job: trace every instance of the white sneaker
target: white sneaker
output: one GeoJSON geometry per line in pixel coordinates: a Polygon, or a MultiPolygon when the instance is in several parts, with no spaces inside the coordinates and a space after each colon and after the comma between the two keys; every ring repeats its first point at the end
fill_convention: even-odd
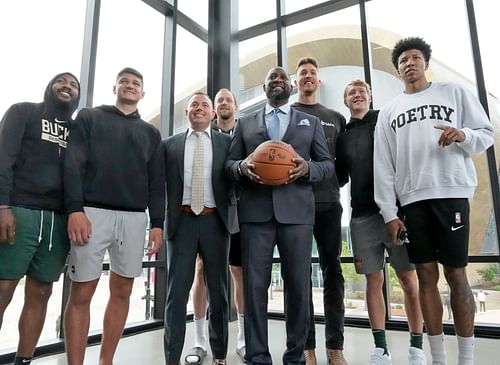
{"type": "Polygon", "coordinates": [[[408,356],[408,364],[411,365],[427,365],[427,362],[425,354],[423,350],[415,347],[409,347],[408,356]]]}
{"type": "Polygon", "coordinates": [[[369,365],[392,365],[392,362],[390,353],[384,354],[384,349],[382,348],[375,348],[370,357],[370,360],[369,365]]]}

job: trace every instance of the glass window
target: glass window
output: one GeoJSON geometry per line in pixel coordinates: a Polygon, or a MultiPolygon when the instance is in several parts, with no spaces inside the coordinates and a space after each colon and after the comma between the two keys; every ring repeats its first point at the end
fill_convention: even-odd
{"type": "Polygon", "coordinates": [[[207,57],[207,44],[180,27],[177,27],[177,46],[175,66],[175,95],[174,118],[174,134],[187,129],[188,121],[185,112],[188,100],[192,93],[201,90],[206,91],[208,62],[207,57]]]}
{"type": "MultiPolygon", "coordinates": [[[[401,1],[393,0],[379,0],[366,3],[369,36],[372,46],[373,67],[399,79],[391,60],[391,53],[393,45],[401,38],[411,36],[421,36],[432,46],[432,57],[428,76],[430,80],[443,81],[452,81],[461,83],[475,91],[475,85],[469,80],[474,80],[474,72],[464,3],[448,0],[441,1],[437,3],[430,0],[421,1],[418,7],[412,7],[413,2],[406,0],[401,1]],[[446,14],[449,19],[454,19],[447,27],[442,27],[442,14],[446,14]],[[454,47],[450,39],[462,39],[460,48],[454,47]],[[411,6],[413,16],[407,17],[407,11],[411,6]],[[392,16],[386,16],[389,8],[392,16]],[[432,12],[427,11],[432,8],[432,12]]],[[[379,90],[373,85],[374,100],[376,102],[379,90]]],[[[388,101],[383,98],[382,103],[378,103],[378,109],[388,101]]],[[[397,90],[402,91],[402,82],[397,90]]],[[[392,78],[386,77],[392,83],[392,78]]]]}
{"type": "Polygon", "coordinates": [[[311,0],[307,1],[297,0],[283,0],[285,4],[285,14],[293,13],[294,12],[325,2],[324,0],[311,0]]]}
{"type": "MultiPolygon", "coordinates": [[[[354,317],[367,317],[368,315],[365,297],[366,280],[364,275],[357,274],[353,263],[341,264],[345,283],[344,300],[345,312],[345,316],[354,317]]],[[[311,277],[313,285],[313,302],[315,315],[324,315],[323,289],[323,276],[319,264],[313,264],[311,277]]],[[[352,253],[343,252],[344,256],[352,256],[352,253]]]]}
{"type": "MultiPolygon", "coordinates": [[[[496,15],[500,12],[500,3],[496,2],[476,1],[474,3],[474,7],[479,38],[482,63],[486,86],[487,89],[497,100],[500,96],[500,73],[497,62],[498,58],[498,47],[495,40],[498,29],[498,19],[496,15]]],[[[498,103],[497,106],[497,114],[500,114],[498,110],[498,103]]]]}
{"type": "Polygon", "coordinates": [[[239,8],[239,29],[244,29],[269,20],[276,18],[276,2],[271,0],[240,0],[238,4],[239,8]]]}
{"type": "Polygon", "coordinates": [[[25,1],[0,1],[0,34],[2,34],[2,51],[1,66],[4,71],[2,75],[2,83],[4,87],[0,101],[0,118],[12,104],[24,101],[41,102],[46,87],[51,78],[58,73],[69,71],[79,78],[82,52],[82,44],[86,4],[86,0],[77,0],[69,2],[64,0],[55,0],[48,2],[33,0],[25,1]]]}
{"type": "Polygon", "coordinates": [[[476,302],[476,310],[475,323],[479,324],[499,327],[500,299],[500,263],[475,263],[468,265],[468,272],[469,280],[476,302]]]}
{"type": "Polygon", "coordinates": [[[375,45],[372,49],[374,67],[379,68],[386,67],[397,76],[390,60],[390,52],[395,43],[401,38],[411,36],[421,36],[432,46],[432,55],[429,76],[437,81],[452,81],[460,83],[473,89],[474,71],[465,7],[464,3],[451,0],[445,0],[437,2],[430,0],[419,1],[419,6],[413,6],[414,2],[407,0],[379,0],[366,3],[370,40],[375,45]],[[446,27],[442,26],[443,22],[442,14],[447,14],[447,18],[454,21],[448,22],[446,27]],[[462,40],[459,48],[450,39],[462,40]],[[408,17],[408,11],[411,7],[413,16],[408,17]],[[391,12],[391,16],[387,16],[388,8],[391,12]],[[429,12],[432,7],[433,11],[429,12]]]}
{"type": "MultiPolygon", "coordinates": [[[[127,319],[127,324],[143,321],[152,318],[153,312],[154,287],[152,283],[154,279],[154,270],[145,268],[141,277],[135,278],[132,291],[130,298],[130,302],[129,311],[127,319]]],[[[96,331],[102,331],[104,315],[109,298],[109,271],[103,271],[91,303],[90,310],[90,325],[89,332],[96,331]]]]}
{"type": "MultiPolygon", "coordinates": [[[[35,0],[22,1],[0,1],[0,32],[2,36],[2,51],[1,66],[4,71],[2,75],[2,82],[4,86],[0,100],[0,119],[12,104],[25,101],[41,102],[48,82],[58,73],[69,71],[79,78],[82,53],[82,42],[85,18],[86,0],[71,1],[57,0],[42,2],[35,0]]],[[[0,353],[15,351],[18,340],[18,321],[24,302],[24,278],[17,287],[13,298],[4,315],[0,338],[0,353]]],[[[55,323],[60,313],[62,290],[62,279],[54,285],[53,293],[49,301],[45,325],[39,341],[56,339],[55,323]]]]}
{"type": "MultiPolygon", "coordinates": [[[[488,102],[490,117],[493,127],[496,131],[500,130],[500,72],[497,65],[498,55],[498,49],[494,37],[495,32],[498,27],[495,16],[500,10],[500,4],[496,3],[489,3],[482,1],[475,1],[474,4],[483,69],[486,88],[488,92],[488,102]]],[[[485,202],[487,208],[485,211],[489,213],[489,217],[482,216],[488,221],[485,239],[480,251],[481,254],[499,254],[499,248],[494,213],[491,207],[492,202],[489,200],[485,202]]],[[[500,151],[498,132],[495,136],[495,148],[497,152],[500,151]]],[[[500,160],[497,153],[496,161],[499,165],[500,160]]],[[[497,164],[497,171],[499,166],[497,164]]]]}
{"type": "Polygon", "coordinates": [[[208,6],[209,0],[178,0],[178,10],[180,11],[193,20],[206,29],[208,28],[208,6]]]}
{"type": "Polygon", "coordinates": [[[288,27],[286,31],[288,47],[288,67],[294,78],[298,60],[303,57],[311,56],[317,59],[320,66],[319,78],[322,80],[318,94],[318,101],[327,106],[342,113],[348,118],[348,112],[343,102],[343,94],[344,86],[351,80],[364,77],[361,39],[359,20],[359,6],[354,6],[343,10],[328,14],[288,27]]]}
{"type": "Polygon", "coordinates": [[[253,105],[258,102],[262,102],[265,98],[264,92],[262,86],[267,73],[272,67],[276,67],[277,63],[277,36],[275,31],[239,43],[240,85],[240,94],[239,98],[240,110],[242,110],[253,105]]]}
{"type": "Polygon", "coordinates": [[[345,280],[345,316],[354,317],[368,317],[365,292],[366,294],[366,280],[364,275],[357,274],[353,263],[348,264],[342,264],[343,275],[345,280]]]}
{"type": "Polygon", "coordinates": [[[395,270],[391,265],[387,265],[387,271],[386,269],[387,278],[386,282],[388,287],[388,291],[389,293],[388,298],[389,302],[387,306],[389,309],[389,317],[396,319],[407,318],[406,309],[404,303],[404,292],[395,270]]]}
{"type": "MultiPolygon", "coordinates": [[[[25,278],[19,282],[11,302],[5,311],[1,330],[0,343],[0,354],[3,353],[15,352],[18,344],[19,337],[18,326],[18,322],[24,303],[25,278]]],[[[49,340],[55,340],[58,338],[57,325],[60,320],[59,318],[61,307],[63,287],[63,276],[61,275],[60,280],[53,285],[53,291],[48,303],[47,313],[45,323],[41,334],[39,343],[49,340]]]]}
{"type": "Polygon", "coordinates": [[[284,282],[281,276],[281,263],[274,263],[272,266],[271,283],[268,290],[268,312],[272,312],[283,313],[284,309],[284,282]]]}
{"type": "Polygon", "coordinates": [[[164,16],[149,6],[139,1],[133,0],[123,0],[119,2],[107,0],[101,2],[101,11],[99,27],[99,34],[97,54],[93,105],[109,104],[113,105],[115,101],[115,96],[112,91],[115,84],[117,73],[125,67],[133,67],[143,74],[145,96],[138,107],[142,117],[146,120],[152,119],[153,114],[158,112],[161,99],[161,91],[164,21],[164,16]],[[148,21],[139,21],[146,18],[148,21]]]}

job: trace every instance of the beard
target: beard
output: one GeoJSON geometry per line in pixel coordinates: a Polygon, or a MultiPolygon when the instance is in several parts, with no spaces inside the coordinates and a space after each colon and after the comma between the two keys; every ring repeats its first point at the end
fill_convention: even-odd
{"type": "Polygon", "coordinates": [[[76,96],[71,96],[71,100],[62,100],[60,99],[55,91],[54,90],[52,94],[53,96],[53,104],[55,108],[63,111],[70,111],[76,109],[78,102],[78,97],[76,96]]]}
{"type": "Polygon", "coordinates": [[[217,118],[223,120],[228,120],[233,119],[234,115],[235,114],[229,111],[223,111],[219,113],[217,113],[217,118]]]}
{"type": "Polygon", "coordinates": [[[274,89],[268,90],[266,90],[266,95],[269,100],[277,101],[286,100],[290,97],[291,91],[286,88],[281,89],[283,90],[278,91],[274,91],[274,89]]]}

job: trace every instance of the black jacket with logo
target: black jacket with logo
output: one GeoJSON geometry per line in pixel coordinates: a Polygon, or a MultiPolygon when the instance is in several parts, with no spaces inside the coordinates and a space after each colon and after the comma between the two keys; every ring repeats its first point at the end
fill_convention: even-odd
{"type": "MultiPolygon", "coordinates": [[[[324,131],[329,151],[333,160],[336,161],[335,151],[338,138],[344,129],[346,124],[346,120],[342,114],[319,103],[314,104],[312,105],[296,102],[290,106],[296,109],[319,118],[324,131]]],[[[337,176],[334,173],[333,176],[329,178],[313,184],[314,195],[316,203],[327,203],[340,202],[340,194],[337,176]]]]}
{"type": "Polygon", "coordinates": [[[59,73],[50,81],[46,89],[43,103],[22,102],[13,105],[8,109],[0,123],[0,205],[7,205],[20,206],[35,209],[44,209],[58,211],[63,211],[62,161],[68,140],[71,117],[78,104],[79,98],[75,98],[71,103],[63,103],[58,100],[51,89],[59,73]]]}

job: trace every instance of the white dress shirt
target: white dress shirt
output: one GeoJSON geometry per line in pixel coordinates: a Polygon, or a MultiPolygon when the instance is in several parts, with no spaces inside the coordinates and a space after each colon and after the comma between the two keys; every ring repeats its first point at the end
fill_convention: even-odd
{"type": "MultiPolygon", "coordinates": [[[[216,207],[214,195],[213,191],[212,178],[213,146],[212,148],[211,133],[211,127],[209,126],[203,133],[202,137],[203,141],[204,163],[204,206],[210,208],[216,207]]],[[[194,151],[197,137],[194,130],[190,127],[186,138],[184,154],[184,180],[182,205],[191,205],[191,192],[194,151]]]]}

